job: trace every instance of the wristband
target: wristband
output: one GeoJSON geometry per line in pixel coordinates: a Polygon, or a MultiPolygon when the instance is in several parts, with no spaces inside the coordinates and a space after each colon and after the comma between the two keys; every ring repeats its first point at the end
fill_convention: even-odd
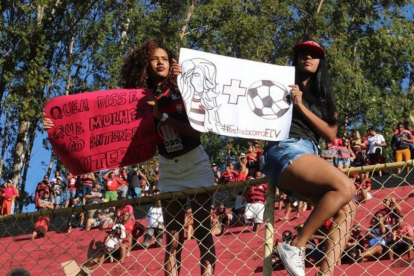
{"type": "Polygon", "coordinates": [[[162,116],[163,117],[159,120],[162,122],[165,122],[169,117],[167,113],[163,113],[162,116]]]}

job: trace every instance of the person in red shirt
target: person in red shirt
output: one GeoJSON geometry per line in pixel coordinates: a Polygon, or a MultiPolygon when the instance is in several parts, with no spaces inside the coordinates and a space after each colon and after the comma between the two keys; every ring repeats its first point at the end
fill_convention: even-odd
{"type": "Polygon", "coordinates": [[[261,166],[261,160],[263,152],[262,148],[260,148],[260,145],[258,140],[255,140],[254,143],[254,148],[256,155],[256,171],[260,170],[261,166]]]}
{"type": "Polygon", "coordinates": [[[133,239],[138,237],[134,237],[134,233],[137,228],[138,228],[136,225],[136,221],[132,220],[132,218],[133,214],[127,211],[125,211],[122,215],[121,220],[120,222],[124,225],[126,237],[123,240],[124,245],[126,249],[126,256],[130,256],[130,251],[134,245],[133,241],[135,240],[133,239]]]}
{"type": "Polygon", "coordinates": [[[250,176],[254,176],[255,171],[256,171],[257,155],[253,146],[249,146],[249,149],[247,155],[246,153],[247,162],[247,166],[249,170],[249,174],[250,176]]]}
{"type": "Polygon", "coordinates": [[[355,195],[354,200],[359,203],[364,203],[372,198],[372,194],[370,193],[372,186],[372,182],[370,178],[369,177],[369,173],[360,173],[360,178],[356,180],[355,185],[357,190],[357,194],[355,195]]]}
{"type": "Polygon", "coordinates": [[[395,197],[391,196],[388,196],[383,199],[383,202],[384,208],[381,209],[377,211],[377,213],[379,212],[383,214],[384,216],[384,224],[386,225],[390,225],[395,224],[396,218],[397,216],[401,216],[402,214],[402,209],[400,205],[396,201],[395,197]]]}
{"type": "Polygon", "coordinates": [[[124,214],[128,212],[130,214],[129,216],[132,221],[135,221],[135,217],[133,212],[133,208],[132,205],[124,205],[126,206],[118,207],[117,210],[117,217],[121,218],[125,215],[124,214]]]}
{"type": "Polygon", "coordinates": [[[43,182],[39,182],[36,188],[35,195],[35,205],[38,210],[39,208],[38,203],[38,199],[46,192],[50,193],[51,192],[51,188],[49,186],[47,181],[45,180],[41,181],[43,182]]]}
{"type": "Polygon", "coordinates": [[[241,181],[245,181],[249,173],[249,169],[247,167],[247,160],[245,156],[240,156],[239,158],[239,162],[241,167],[240,171],[238,175],[238,180],[241,181]]]}
{"type": "MultiPolygon", "coordinates": [[[[45,236],[45,235],[48,230],[49,223],[50,221],[50,217],[48,216],[40,216],[36,218],[36,221],[34,225],[34,231],[33,231],[31,239],[33,240],[38,236],[40,235],[45,236]]],[[[52,210],[54,209],[54,205],[51,199],[49,191],[45,191],[43,195],[38,199],[38,203],[39,209],[46,210],[52,210]]]]}
{"type": "Polygon", "coordinates": [[[331,143],[333,147],[337,147],[336,148],[343,145],[343,142],[341,138],[336,137],[331,143]]]}
{"type": "Polygon", "coordinates": [[[390,260],[394,260],[394,253],[401,257],[405,254],[407,254],[410,260],[413,256],[413,246],[414,232],[411,226],[407,225],[404,221],[403,217],[397,215],[395,225],[392,230],[391,241],[392,245],[388,253],[390,260]]]}
{"type": "Polygon", "coordinates": [[[108,201],[116,201],[118,198],[117,190],[118,192],[118,187],[122,185],[125,185],[127,182],[118,177],[116,177],[114,172],[113,170],[109,170],[103,177],[106,182],[106,187],[105,200],[108,201]]]}
{"type": "Polygon", "coordinates": [[[226,184],[232,182],[237,182],[238,178],[237,172],[236,172],[233,170],[232,170],[230,165],[227,165],[225,170],[222,174],[220,179],[219,184],[226,184]]]}
{"type": "Polygon", "coordinates": [[[80,177],[82,192],[82,197],[85,197],[86,194],[91,191],[93,183],[94,183],[96,179],[95,180],[95,175],[92,173],[89,173],[85,174],[80,177]]]}
{"type": "Polygon", "coordinates": [[[228,164],[230,167],[231,172],[235,175],[238,180],[238,172],[239,171],[235,170],[234,164],[230,161],[229,160],[228,164]]]}
{"type": "Polygon", "coordinates": [[[10,180],[8,180],[4,185],[6,186],[1,190],[2,204],[1,211],[1,215],[10,215],[12,210],[12,202],[14,198],[18,195],[15,188],[13,186],[13,182],[10,180]]]}
{"type": "Polygon", "coordinates": [[[126,199],[126,197],[128,193],[128,188],[127,175],[126,171],[124,167],[122,167],[118,169],[115,169],[115,176],[120,178],[120,179],[124,181],[125,182],[120,183],[120,185],[118,188],[118,198],[119,196],[122,200],[126,199]]]}
{"type": "Polygon", "coordinates": [[[77,184],[77,178],[72,175],[73,174],[69,172],[66,177],[68,184],[67,182],[68,188],[68,192],[69,198],[76,198],[77,184]]]}
{"type": "MultiPolygon", "coordinates": [[[[249,187],[246,191],[245,196],[247,203],[245,209],[245,213],[244,215],[246,220],[254,222],[253,231],[258,232],[260,228],[259,226],[263,223],[263,219],[265,204],[265,198],[267,190],[267,183],[263,183],[253,186],[249,187]]],[[[255,172],[255,178],[258,179],[262,178],[262,175],[260,171],[255,172]]]]}

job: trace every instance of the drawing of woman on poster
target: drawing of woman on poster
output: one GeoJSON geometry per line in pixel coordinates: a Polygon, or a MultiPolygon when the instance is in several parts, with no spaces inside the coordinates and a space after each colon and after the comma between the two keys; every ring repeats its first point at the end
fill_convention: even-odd
{"type": "Polygon", "coordinates": [[[185,103],[188,116],[190,122],[205,129],[207,131],[212,131],[218,133],[219,126],[221,125],[217,110],[219,109],[216,98],[220,94],[216,90],[216,66],[208,60],[197,58],[183,61],[182,66],[183,72],[181,78],[182,89],[181,93],[185,103]]]}

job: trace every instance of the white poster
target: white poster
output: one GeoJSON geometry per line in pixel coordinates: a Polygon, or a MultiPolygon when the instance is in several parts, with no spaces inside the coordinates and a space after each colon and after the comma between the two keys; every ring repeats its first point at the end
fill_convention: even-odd
{"type": "Polygon", "coordinates": [[[288,100],[291,88],[287,86],[294,84],[295,69],[291,66],[280,66],[228,57],[182,48],[179,61],[183,71],[178,80],[178,85],[185,103],[188,116],[192,127],[201,132],[211,131],[221,135],[246,138],[278,141],[287,138],[289,133],[292,115],[292,105],[288,100]]]}

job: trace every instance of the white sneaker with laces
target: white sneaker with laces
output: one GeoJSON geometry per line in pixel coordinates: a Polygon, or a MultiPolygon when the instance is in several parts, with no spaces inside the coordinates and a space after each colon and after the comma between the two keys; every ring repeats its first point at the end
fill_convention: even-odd
{"type": "Polygon", "coordinates": [[[292,276],[305,276],[305,247],[299,248],[290,245],[286,243],[279,243],[276,249],[279,256],[284,266],[288,273],[292,276]]]}

